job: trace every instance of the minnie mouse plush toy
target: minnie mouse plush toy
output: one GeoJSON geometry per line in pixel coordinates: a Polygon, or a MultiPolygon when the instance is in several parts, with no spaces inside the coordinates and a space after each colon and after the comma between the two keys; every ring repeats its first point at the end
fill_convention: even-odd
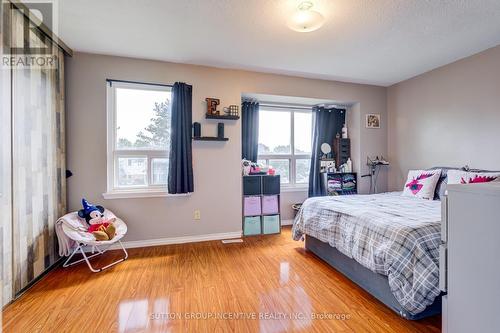
{"type": "Polygon", "coordinates": [[[113,223],[116,219],[114,217],[108,220],[104,220],[104,207],[97,205],[90,204],[86,199],[82,199],[82,203],[83,209],[78,211],[78,216],[86,221],[89,225],[88,232],[92,233],[97,241],[104,241],[113,239],[116,233],[116,229],[113,223]]]}

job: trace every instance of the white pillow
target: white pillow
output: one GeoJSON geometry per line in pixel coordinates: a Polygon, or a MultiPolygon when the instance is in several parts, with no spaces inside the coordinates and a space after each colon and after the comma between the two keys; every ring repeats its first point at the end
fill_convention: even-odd
{"type": "Polygon", "coordinates": [[[478,172],[470,171],[452,170],[447,171],[447,184],[462,184],[477,183],[481,183],[495,181],[500,181],[500,172],[478,172]]]}
{"type": "Polygon", "coordinates": [[[407,180],[405,183],[402,195],[407,196],[415,197],[424,199],[433,200],[436,186],[441,174],[441,169],[434,170],[409,170],[407,180]]]}

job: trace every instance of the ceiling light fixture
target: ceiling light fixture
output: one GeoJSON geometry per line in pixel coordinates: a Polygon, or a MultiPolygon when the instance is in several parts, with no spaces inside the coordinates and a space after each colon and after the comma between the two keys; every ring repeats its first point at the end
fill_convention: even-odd
{"type": "Polygon", "coordinates": [[[324,16],[320,13],[312,9],[313,3],[309,1],[302,1],[298,6],[297,10],[287,22],[288,27],[293,30],[299,32],[309,32],[314,31],[318,29],[323,25],[325,20],[324,16]]]}

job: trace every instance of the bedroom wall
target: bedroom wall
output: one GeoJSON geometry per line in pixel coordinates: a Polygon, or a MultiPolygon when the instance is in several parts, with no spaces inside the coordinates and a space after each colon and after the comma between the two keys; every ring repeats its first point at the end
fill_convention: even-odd
{"type": "MultiPolygon", "coordinates": [[[[285,96],[295,96],[351,102],[357,102],[352,115],[348,116],[354,148],[353,162],[358,171],[367,172],[363,165],[367,155],[387,154],[387,133],[385,127],[379,130],[368,130],[360,123],[366,113],[381,113],[382,124],[386,123],[386,88],[367,85],[354,84],[260,73],[110,56],[77,53],[67,60],[67,166],[75,175],[68,179],[68,200],[69,210],[79,210],[82,196],[92,201],[100,203],[117,213],[128,223],[129,229],[125,241],[132,241],[236,232],[241,232],[241,183],[240,168],[241,146],[241,121],[226,123],[225,131],[230,140],[226,143],[214,142],[193,142],[193,152],[195,183],[195,193],[186,197],[149,198],[104,200],[102,195],[106,190],[106,78],[162,83],[183,81],[193,85],[193,121],[201,121],[203,133],[216,132],[216,122],[212,123],[204,119],[206,97],[219,97],[222,105],[240,104],[242,93],[258,93],[285,96]],[[193,221],[194,209],[201,209],[201,221],[193,221]]],[[[283,219],[292,219],[291,203],[305,199],[307,194],[303,192],[282,193],[282,206],[286,209],[283,219]]],[[[386,175],[382,175],[380,180],[381,190],[385,189],[387,182],[386,175]]],[[[364,178],[360,185],[361,191],[367,191],[368,185],[364,178]]]]}
{"type": "Polygon", "coordinates": [[[389,120],[388,141],[389,157],[391,164],[389,171],[389,190],[400,190],[409,168],[427,168],[433,166],[459,166],[468,165],[475,168],[500,170],[500,156],[499,152],[500,142],[500,46],[488,50],[389,87],[388,92],[388,112],[389,120]]]}

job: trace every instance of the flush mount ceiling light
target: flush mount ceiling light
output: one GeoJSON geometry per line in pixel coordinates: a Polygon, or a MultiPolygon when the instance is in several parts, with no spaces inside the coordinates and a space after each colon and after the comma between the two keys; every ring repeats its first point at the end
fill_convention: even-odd
{"type": "Polygon", "coordinates": [[[288,27],[293,30],[299,32],[309,32],[314,31],[318,29],[323,25],[325,20],[324,16],[320,13],[312,9],[313,3],[309,1],[302,1],[298,6],[297,10],[287,22],[288,27]]]}

